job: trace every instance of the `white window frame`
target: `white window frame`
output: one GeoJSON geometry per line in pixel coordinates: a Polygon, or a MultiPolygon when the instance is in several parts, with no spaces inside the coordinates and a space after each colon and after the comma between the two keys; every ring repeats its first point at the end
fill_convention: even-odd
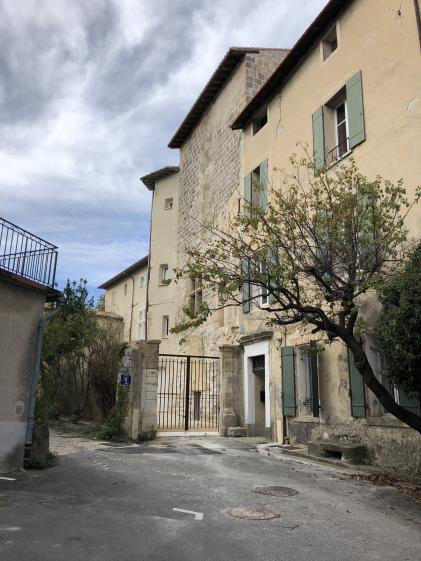
{"type": "Polygon", "coordinates": [[[169,317],[168,315],[164,315],[162,318],[162,338],[168,338],[169,334],[169,317]]]}
{"type": "Polygon", "coordinates": [[[143,288],[145,285],[145,275],[144,273],[139,276],[139,288],[143,288]]]}
{"type": "Polygon", "coordinates": [[[146,308],[143,308],[139,310],[138,317],[138,340],[145,340],[146,324],[146,308]]]}
{"type": "Polygon", "coordinates": [[[348,106],[346,96],[345,99],[337,104],[334,109],[335,127],[336,154],[337,161],[341,159],[347,155],[350,151],[349,144],[349,129],[348,110],[348,106]],[[345,122],[346,138],[346,151],[341,155],[339,152],[339,142],[338,127],[344,122],[345,122]],[[338,124],[338,118],[337,109],[344,103],[345,113],[345,120],[338,124]]]}
{"type": "Polygon", "coordinates": [[[167,264],[161,264],[159,270],[159,280],[160,284],[164,284],[165,282],[166,281],[170,279],[169,272],[169,265],[167,264]]]}

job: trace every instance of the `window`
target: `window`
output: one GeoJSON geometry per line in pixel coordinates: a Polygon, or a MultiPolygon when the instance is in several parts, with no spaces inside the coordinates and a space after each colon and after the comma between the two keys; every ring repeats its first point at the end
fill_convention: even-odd
{"type": "Polygon", "coordinates": [[[139,310],[138,321],[138,338],[139,340],[143,340],[145,339],[145,335],[146,315],[146,311],[144,307],[143,309],[139,310]]]}
{"type": "Polygon", "coordinates": [[[113,292],[112,290],[111,297],[111,301],[112,305],[115,305],[116,298],[116,294],[115,289],[113,292]]]}
{"type": "Polygon", "coordinates": [[[162,321],[162,336],[163,338],[167,338],[169,335],[169,317],[168,315],[164,315],[162,321]]]}
{"type": "Polygon", "coordinates": [[[139,276],[139,288],[143,288],[145,285],[145,275],[143,274],[139,276]]]}
{"type": "Polygon", "coordinates": [[[323,62],[338,48],[338,46],[337,23],[331,29],[325,36],[321,43],[322,56],[323,62]]]}
{"type": "Polygon", "coordinates": [[[169,269],[168,264],[161,264],[160,267],[159,274],[159,278],[160,284],[165,284],[169,279],[169,269]]]}
{"type": "Polygon", "coordinates": [[[164,203],[164,207],[167,211],[168,210],[173,208],[173,198],[166,198],[164,203]]]}
{"type": "Polygon", "coordinates": [[[365,129],[362,84],[362,75],[359,71],[346,81],[345,86],[338,91],[332,98],[314,112],[312,116],[313,140],[313,157],[316,168],[332,165],[366,139],[365,129]]]}
{"type": "Polygon", "coordinates": [[[252,133],[254,136],[258,132],[266,125],[268,121],[268,117],[267,106],[266,106],[258,112],[252,121],[252,133]]]}
{"type": "Polygon", "coordinates": [[[127,294],[127,283],[125,283],[124,286],[124,296],[128,295],[127,294]]]}
{"type": "Polygon", "coordinates": [[[265,210],[267,208],[268,200],[268,160],[267,159],[244,178],[244,212],[246,213],[251,211],[250,206],[256,207],[260,207],[265,210]]]}
{"type": "Polygon", "coordinates": [[[194,279],[190,279],[189,308],[191,312],[195,314],[199,314],[201,310],[202,298],[202,281],[201,277],[194,279]]]}
{"type": "MultiPolygon", "coordinates": [[[[267,288],[260,285],[252,285],[252,294],[253,300],[258,307],[262,308],[268,306],[268,292],[267,288]]],[[[258,270],[258,274],[264,276],[266,273],[267,265],[266,260],[257,265],[258,270]]]]}
{"type": "Polygon", "coordinates": [[[319,411],[318,382],[317,351],[316,347],[313,342],[310,346],[306,345],[297,349],[297,403],[299,415],[319,417],[319,411]]]}

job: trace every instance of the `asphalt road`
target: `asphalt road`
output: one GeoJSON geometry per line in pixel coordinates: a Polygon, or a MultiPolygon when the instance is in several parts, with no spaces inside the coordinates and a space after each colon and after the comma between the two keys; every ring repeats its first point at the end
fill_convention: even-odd
{"type": "Polygon", "coordinates": [[[375,486],[361,481],[343,480],[335,469],[329,466],[304,464],[289,460],[279,462],[259,455],[253,447],[233,439],[205,438],[165,440],[149,445],[108,445],[62,435],[53,439],[52,448],[60,453],[60,464],[46,471],[21,473],[15,481],[0,480],[0,561],[352,561],[421,561],[421,504],[391,488],[375,486]],[[226,511],[239,508],[260,512],[267,510],[280,516],[269,520],[252,520],[233,518],[226,511]],[[253,491],[258,486],[281,486],[298,491],[297,495],[284,497],[262,495],[253,491]]]}

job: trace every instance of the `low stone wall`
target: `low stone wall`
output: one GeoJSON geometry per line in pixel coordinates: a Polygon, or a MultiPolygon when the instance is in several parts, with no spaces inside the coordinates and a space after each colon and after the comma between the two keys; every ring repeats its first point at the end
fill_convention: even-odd
{"type": "Polygon", "coordinates": [[[411,475],[421,475],[421,434],[393,420],[381,419],[368,419],[363,423],[328,425],[319,425],[311,431],[311,440],[332,439],[364,444],[368,450],[370,462],[382,468],[411,475]]]}

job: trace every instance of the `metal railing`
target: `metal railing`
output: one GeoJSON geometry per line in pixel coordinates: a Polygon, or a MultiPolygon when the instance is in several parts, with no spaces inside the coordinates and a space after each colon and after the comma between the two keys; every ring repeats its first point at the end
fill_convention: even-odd
{"type": "Polygon", "coordinates": [[[57,259],[57,247],[29,232],[0,217],[0,269],[7,271],[46,286],[54,288],[57,259]]]}
{"type": "Polygon", "coordinates": [[[349,152],[349,136],[346,139],[330,150],[326,152],[326,166],[331,165],[342,158],[346,154],[349,152]]]}

